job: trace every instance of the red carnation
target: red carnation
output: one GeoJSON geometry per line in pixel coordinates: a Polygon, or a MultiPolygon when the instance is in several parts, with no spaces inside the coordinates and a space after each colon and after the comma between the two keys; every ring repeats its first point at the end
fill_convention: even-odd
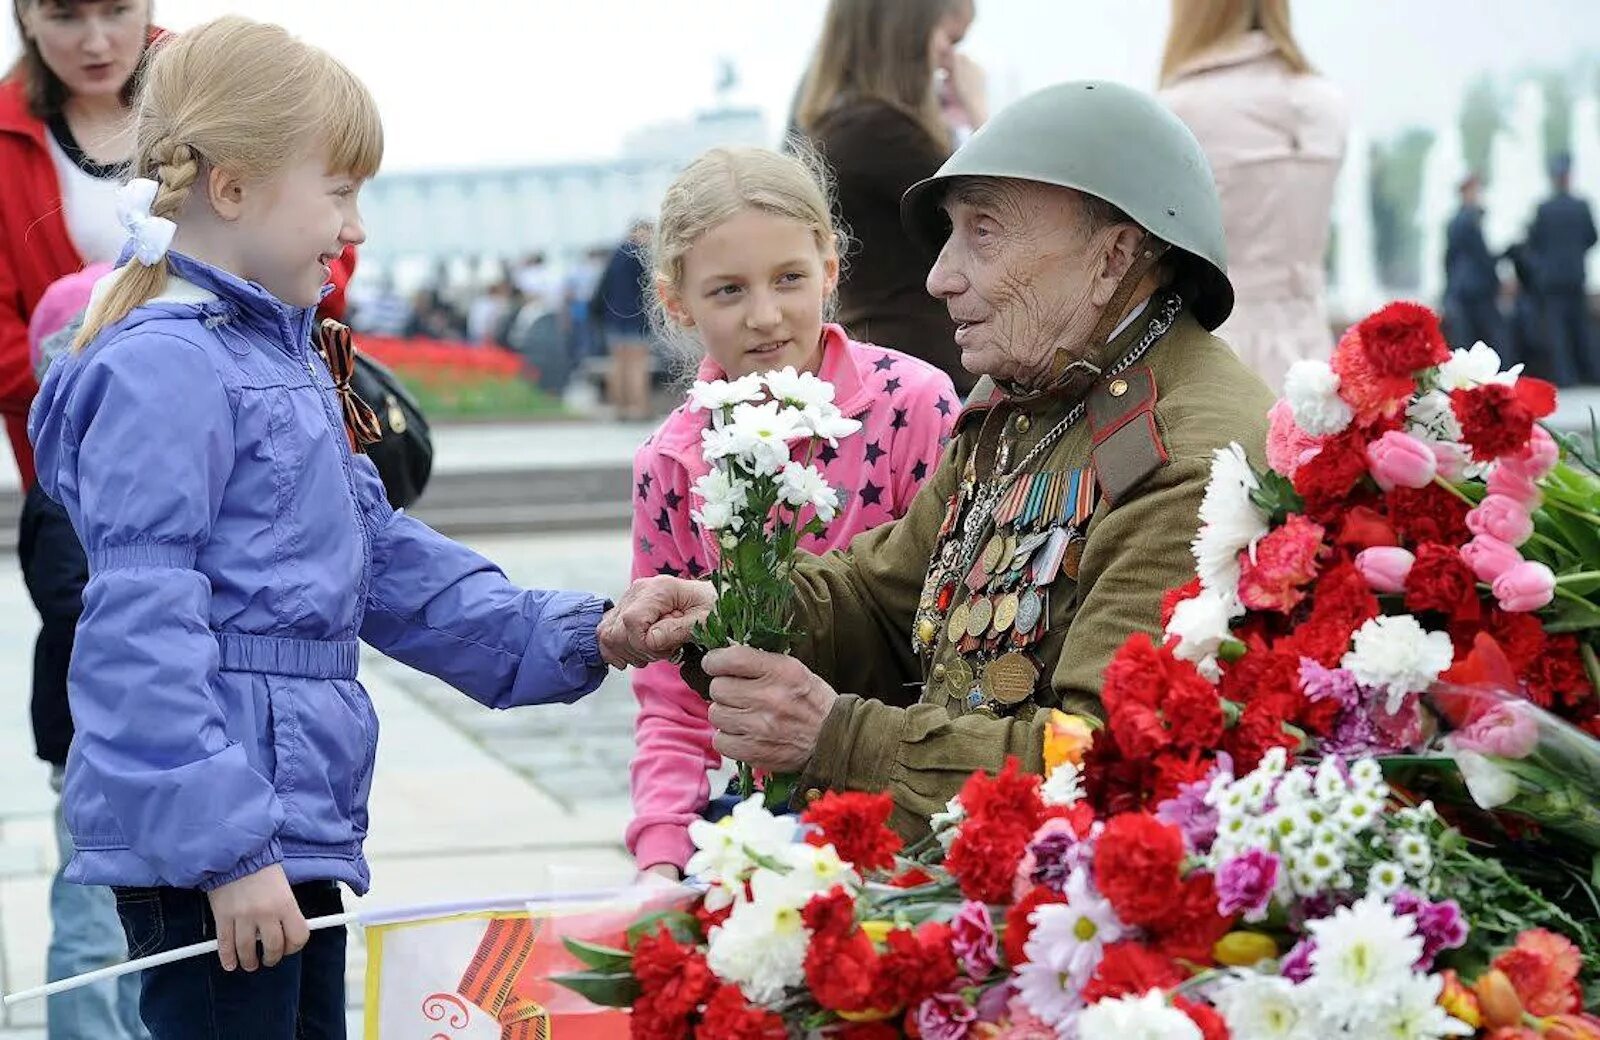
{"type": "Polygon", "coordinates": [[[688,1015],[708,998],[716,985],[716,980],[708,967],[704,956],[689,946],[678,943],[662,925],[657,932],[643,935],[633,949],[633,973],[645,995],[661,1018],[680,1018],[688,1015]]]}
{"type": "Polygon", "coordinates": [[[1144,774],[1151,793],[1143,804],[1158,803],[1178,796],[1184,786],[1206,779],[1215,765],[1214,747],[1203,750],[1194,750],[1182,755],[1171,752],[1164,753],[1151,761],[1144,774]]]}
{"type": "Polygon", "coordinates": [[[1128,638],[1115,653],[1105,669],[1102,686],[1102,701],[1109,713],[1130,705],[1139,705],[1154,709],[1159,706],[1166,677],[1166,668],[1160,651],[1147,633],[1138,632],[1128,638]]]}
{"type": "Polygon", "coordinates": [[[1198,965],[1209,965],[1214,962],[1213,947],[1231,929],[1234,918],[1220,915],[1213,875],[1203,872],[1194,874],[1185,880],[1167,919],[1156,931],[1159,948],[1172,958],[1198,965]]]}
{"type": "Polygon", "coordinates": [[[688,1040],[691,1034],[687,1016],[667,1014],[652,995],[646,993],[632,1005],[629,1021],[629,1033],[631,1040],[688,1040]]]}
{"type": "Polygon", "coordinates": [[[1463,545],[1473,537],[1466,525],[1466,516],[1470,507],[1449,491],[1436,484],[1429,484],[1420,489],[1396,488],[1386,494],[1389,515],[1403,539],[1416,546],[1429,541],[1455,546],[1463,545]]]}
{"type": "Polygon", "coordinates": [[[702,901],[695,904],[693,911],[699,925],[702,935],[709,935],[712,929],[724,923],[732,913],[732,905],[725,906],[715,910],[708,909],[702,901]]]}
{"type": "Polygon", "coordinates": [[[822,1007],[838,1011],[861,1011],[875,1005],[878,980],[879,957],[871,941],[863,931],[857,929],[844,936],[813,937],[807,950],[804,964],[806,980],[812,995],[822,1007]]]}
{"type": "Polygon", "coordinates": [[[1348,500],[1361,484],[1369,471],[1365,453],[1367,438],[1360,428],[1352,426],[1341,433],[1327,439],[1318,453],[1299,467],[1293,478],[1294,489],[1304,498],[1306,516],[1313,520],[1326,523],[1336,520],[1345,510],[1348,500]]]}
{"type": "Polygon", "coordinates": [[[1161,605],[1160,623],[1163,630],[1169,625],[1177,605],[1186,600],[1199,596],[1202,591],[1202,586],[1199,578],[1195,577],[1185,584],[1169,590],[1163,594],[1161,605]]]}
{"type": "Polygon", "coordinates": [[[958,834],[945,860],[945,868],[959,881],[962,893],[968,899],[989,903],[1003,902],[1010,892],[1015,873],[1035,829],[1006,821],[986,821],[969,818],[961,824],[958,834]]]}
{"type": "Polygon", "coordinates": [[[818,829],[807,835],[807,841],[814,846],[832,844],[841,858],[863,873],[892,868],[895,854],[903,845],[902,840],[887,824],[893,809],[893,800],[890,794],[846,793],[829,792],[803,812],[802,821],[818,829]]]}
{"type": "Polygon", "coordinates": [[[826,893],[812,897],[801,911],[802,921],[815,937],[841,938],[851,933],[856,927],[854,901],[842,886],[836,886],[826,893]]]}
{"type": "Polygon", "coordinates": [[[1571,710],[1594,695],[1584,667],[1577,638],[1570,635],[1549,637],[1543,653],[1527,665],[1525,679],[1530,698],[1543,707],[1560,706],[1571,710]]]}
{"type": "Polygon", "coordinates": [[[1415,391],[1415,379],[1410,375],[1395,375],[1386,373],[1374,365],[1367,355],[1359,326],[1349,328],[1340,339],[1331,360],[1331,366],[1340,379],[1339,396],[1352,407],[1356,426],[1367,427],[1403,414],[1406,403],[1415,391]]]}
{"type": "Polygon", "coordinates": [[[949,925],[929,921],[915,930],[898,929],[889,933],[886,944],[888,948],[880,960],[879,993],[874,999],[886,1006],[898,1007],[912,1005],[943,989],[959,975],[959,969],[952,948],[952,935],[949,925]]]}
{"type": "Polygon", "coordinates": [[[1528,668],[1545,651],[1546,635],[1542,624],[1535,614],[1522,612],[1513,613],[1494,608],[1489,611],[1483,627],[1495,640],[1514,669],[1520,672],[1528,668]]]}
{"type": "Polygon", "coordinates": [[[1034,928],[1028,916],[1040,906],[1067,902],[1065,895],[1040,884],[1027,891],[1022,898],[1010,906],[1006,911],[1003,944],[1006,961],[1013,969],[1029,961],[1024,948],[1034,928]]]}
{"type": "Polygon", "coordinates": [[[1300,685],[1300,654],[1272,649],[1257,638],[1247,643],[1248,651],[1225,671],[1220,690],[1224,697],[1238,704],[1265,704],[1285,719],[1294,718],[1301,711],[1305,700],[1300,685]]]}
{"type": "Polygon", "coordinates": [[[1089,982],[1085,985],[1082,995],[1085,1002],[1091,1004],[1107,999],[1142,996],[1152,990],[1166,990],[1183,982],[1186,976],[1172,958],[1135,941],[1119,941],[1106,946],[1101,960],[1089,982]]]}
{"type": "Polygon", "coordinates": [[[964,784],[959,796],[968,820],[978,819],[1011,822],[1033,830],[1042,819],[1045,806],[1039,790],[1044,779],[1038,775],[1023,772],[1018,758],[1010,755],[999,773],[992,776],[979,772],[974,773],[964,784]]]}
{"type": "Polygon", "coordinates": [[[1317,584],[1311,612],[1280,649],[1311,658],[1326,667],[1336,667],[1349,648],[1353,632],[1380,612],[1377,598],[1351,562],[1342,560],[1326,569],[1317,584]]]}
{"type": "Polygon", "coordinates": [[[1474,460],[1486,462],[1523,451],[1531,438],[1534,421],[1549,416],[1555,409],[1555,390],[1549,383],[1534,378],[1519,378],[1514,386],[1492,383],[1452,391],[1450,396],[1452,408],[1462,429],[1462,439],[1472,450],[1474,460]]]}
{"type": "Polygon", "coordinates": [[[1221,704],[1215,688],[1196,673],[1174,684],[1170,689],[1162,707],[1162,713],[1170,729],[1173,745],[1179,751],[1210,751],[1216,748],[1223,732],[1224,720],[1221,704]]]}
{"type": "Polygon", "coordinates": [[[1411,611],[1435,611],[1449,615],[1453,620],[1472,621],[1482,615],[1474,574],[1457,549],[1435,542],[1420,544],[1415,553],[1415,561],[1406,580],[1404,605],[1411,611]]]}
{"type": "Polygon", "coordinates": [[[1364,355],[1373,370],[1383,375],[1413,378],[1419,371],[1440,365],[1449,360],[1450,352],[1441,330],[1437,315],[1423,305],[1404,301],[1389,304],[1361,321],[1356,328],[1364,355]]]}
{"type": "Polygon", "coordinates": [[[1214,747],[1222,726],[1221,708],[1214,688],[1201,676],[1191,662],[1178,660],[1168,646],[1157,647],[1146,633],[1136,633],[1116,653],[1104,674],[1102,694],[1111,730],[1125,754],[1136,759],[1150,759],[1173,745],[1181,749],[1214,747]]]}
{"type": "Polygon", "coordinates": [[[1189,1017],[1201,1031],[1202,1040],[1230,1040],[1231,1033],[1224,1019],[1213,1007],[1178,996],[1173,999],[1173,1006],[1189,1017]]]}
{"type": "Polygon", "coordinates": [[[727,984],[720,987],[707,1005],[704,1015],[695,1035],[697,1040],[787,1040],[787,1030],[781,1017],[760,1007],[750,1004],[736,985],[727,984]]]}
{"type": "Polygon", "coordinates": [[[919,887],[934,881],[934,876],[920,867],[911,866],[892,877],[887,883],[892,887],[906,889],[919,887]]]}
{"type": "Polygon", "coordinates": [[[1179,830],[1145,813],[1129,813],[1113,818],[1106,826],[1095,850],[1093,872],[1095,884],[1125,923],[1143,927],[1156,925],[1169,913],[1180,886],[1179,872],[1184,856],[1183,838],[1179,830]]]}
{"type": "Polygon", "coordinates": [[[1291,752],[1299,746],[1299,740],[1284,729],[1285,716],[1277,710],[1278,706],[1261,701],[1247,705],[1236,724],[1225,734],[1224,747],[1233,758],[1235,769],[1242,772],[1255,769],[1267,752],[1276,746],[1291,752]]]}

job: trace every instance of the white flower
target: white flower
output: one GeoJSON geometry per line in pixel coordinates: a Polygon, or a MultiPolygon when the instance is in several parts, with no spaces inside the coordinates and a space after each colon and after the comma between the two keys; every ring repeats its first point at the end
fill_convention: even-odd
{"type": "Polygon", "coordinates": [[[1443,981],[1439,976],[1412,974],[1394,980],[1386,1001],[1371,1022],[1371,1031],[1368,1035],[1399,1040],[1438,1040],[1443,1037],[1476,1035],[1474,1029],[1446,1012],[1438,1003],[1443,981]]]}
{"type": "Polygon", "coordinates": [[[685,872],[708,882],[729,884],[743,880],[744,875],[758,865],[757,859],[779,860],[795,842],[797,825],[794,817],[773,815],[762,806],[762,797],[758,794],[736,805],[730,815],[715,823],[702,820],[692,821],[689,826],[689,837],[698,850],[687,863],[685,872]]]}
{"type": "Polygon", "coordinates": [[[710,933],[707,955],[708,966],[720,979],[738,984],[749,999],[757,1003],[770,1005],[781,999],[787,989],[802,985],[804,980],[804,960],[811,935],[802,922],[800,909],[784,898],[774,898],[767,881],[780,882],[782,877],[769,871],[760,871],[753,880],[754,900],[739,903],[725,922],[710,933]]]}
{"type": "Polygon", "coordinates": [[[1202,1040],[1202,1034],[1196,1024],[1184,1013],[1167,1005],[1164,994],[1157,988],[1139,997],[1128,997],[1100,1001],[1085,1008],[1078,1022],[1078,1034],[1081,1040],[1202,1040]]]}
{"type": "Polygon", "coordinates": [[[935,834],[945,853],[949,852],[959,831],[959,825],[965,818],[965,811],[957,795],[949,799],[944,810],[931,814],[929,822],[931,831],[935,834]]]}
{"type": "Polygon", "coordinates": [[[1175,656],[1195,663],[1204,676],[1214,682],[1221,678],[1216,656],[1223,642],[1233,638],[1229,623],[1234,612],[1229,600],[1218,592],[1206,588],[1199,595],[1177,603],[1165,632],[1166,636],[1176,636],[1180,641],[1174,652],[1175,656]]]}
{"type": "Polygon", "coordinates": [[[1427,689],[1452,662],[1453,648],[1449,636],[1441,632],[1427,632],[1411,614],[1371,618],[1354,633],[1351,650],[1341,659],[1341,666],[1351,672],[1361,685],[1385,690],[1388,694],[1387,711],[1392,714],[1399,710],[1405,695],[1427,689]]]}
{"type": "Polygon", "coordinates": [[[1457,748],[1452,755],[1474,801],[1481,809],[1492,810],[1512,800],[1519,791],[1519,783],[1517,777],[1480,753],[1457,748]]]}
{"type": "Polygon", "coordinates": [[[762,475],[777,475],[789,461],[788,441],[809,435],[809,430],[803,426],[800,413],[793,409],[784,408],[777,402],[770,401],[762,404],[740,404],[735,406],[727,424],[720,429],[704,431],[702,436],[703,452],[708,461],[731,457],[751,472],[762,475]]]}
{"type": "Polygon", "coordinates": [[[760,374],[750,374],[731,381],[721,380],[710,382],[696,381],[688,393],[690,411],[709,410],[716,416],[724,409],[742,403],[759,401],[764,395],[760,374]]]}
{"type": "Polygon", "coordinates": [[[1315,1011],[1305,1006],[1301,994],[1290,980],[1277,976],[1245,973],[1214,991],[1210,997],[1226,1022],[1234,1040],[1320,1040],[1315,1011]]]}
{"type": "Polygon", "coordinates": [[[827,892],[840,885],[853,889],[860,879],[851,865],[842,860],[833,845],[829,844],[819,847],[796,841],[785,848],[780,861],[790,868],[789,874],[773,875],[777,880],[769,882],[774,900],[789,902],[798,909],[803,907],[815,895],[827,892]]]}
{"type": "Polygon", "coordinates": [[[858,420],[845,417],[833,404],[808,405],[801,414],[801,423],[809,436],[822,439],[832,446],[837,447],[838,439],[852,435],[860,430],[862,423],[858,420]]]}
{"type": "Polygon", "coordinates": [[[1423,951],[1423,940],[1416,934],[1414,918],[1396,915],[1391,906],[1381,898],[1369,895],[1351,906],[1338,909],[1330,917],[1308,922],[1307,927],[1316,943],[1311,958],[1314,976],[1330,997],[1341,1000],[1371,1000],[1371,995],[1362,992],[1391,984],[1398,978],[1409,975],[1423,951]]]}
{"type": "Polygon", "coordinates": [[[1368,878],[1368,893],[1386,897],[1400,889],[1405,882],[1406,872],[1400,865],[1392,861],[1379,861],[1370,868],[1368,878]]]}
{"type": "Polygon", "coordinates": [[[691,510],[691,517],[706,530],[739,530],[743,523],[741,512],[746,508],[749,485],[722,468],[715,468],[696,480],[690,491],[703,501],[699,510],[691,510]]]}
{"type": "Polygon", "coordinates": [[[1250,548],[1268,532],[1267,519],[1250,499],[1251,492],[1259,488],[1259,481],[1250,467],[1242,447],[1234,443],[1215,452],[1210,478],[1199,512],[1200,528],[1191,545],[1202,587],[1218,592],[1234,613],[1242,612],[1242,604],[1237,600],[1240,576],[1239,553],[1250,548]]]}
{"type": "Polygon", "coordinates": [[[1117,941],[1124,935],[1124,928],[1111,904],[1091,888],[1084,869],[1073,870],[1065,890],[1067,903],[1042,905],[1029,916],[1035,926],[1024,948],[1030,961],[1046,965],[1063,976],[1062,985],[1079,989],[1088,982],[1101,959],[1106,944],[1117,941]]]}
{"type": "Polygon", "coordinates": [[[1375,795],[1380,798],[1387,798],[1388,789],[1383,777],[1382,768],[1375,758],[1363,757],[1349,766],[1351,781],[1359,793],[1375,795]]]}
{"type": "Polygon", "coordinates": [[[1340,378],[1324,360],[1299,360],[1292,365],[1285,376],[1285,397],[1289,402],[1296,425],[1306,433],[1316,437],[1338,434],[1347,428],[1353,417],[1353,409],[1339,396],[1340,378]]]}
{"type": "Polygon", "coordinates": [[[1400,837],[1396,847],[1397,855],[1409,874],[1415,877],[1425,875],[1431,869],[1433,862],[1431,846],[1425,836],[1420,834],[1407,834],[1400,837]]]}
{"type": "Polygon", "coordinates": [[[779,478],[779,494],[782,501],[798,509],[808,505],[813,507],[818,517],[825,523],[831,522],[837,513],[839,504],[837,491],[829,485],[822,473],[813,466],[803,466],[791,460],[784,468],[779,478]]]}
{"type": "Polygon", "coordinates": [[[797,373],[794,367],[788,366],[782,369],[765,373],[764,380],[771,397],[782,404],[803,410],[814,405],[832,404],[835,393],[833,385],[808,372],[797,373]]]}
{"type": "Polygon", "coordinates": [[[1501,372],[1502,359],[1493,348],[1480,341],[1470,348],[1454,350],[1448,360],[1438,367],[1438,388],[1446,393],[1458,389],[1467,389],[1491,383],[1514,384],[1523,369],[1523,365],[1517,364],[1505,372],[1501,372]]]}
{"type": "Polygon", "coordinates": [[[1052,806],[1072,806],[1085,797],[1081,782],[1081,771],[1079,767],[1069,762],[1063,762],[1054,769],[1041,787],[1040,793],[1045,804],[1052,806]]]}

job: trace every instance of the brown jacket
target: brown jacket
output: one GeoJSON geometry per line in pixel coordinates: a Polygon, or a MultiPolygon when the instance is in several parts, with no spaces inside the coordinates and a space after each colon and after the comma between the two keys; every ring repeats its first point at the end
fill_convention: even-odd
{"type": "MultiPolygon", "coordinates": [[[[894,795],[896,830],[915,838],[975,769],[998,771],[1010,755],[1034,772],[1042,771],[1042,729],[1050,707],[1098,713],[1102,671],[1115,651],[1134,631],[1158,631],[1161,594],[1194,576],[1191,544],[1214,450],[1238,440],[1260,465],[1272,396],[1226,344],[1207,333],[1185,309],[1138,365],[1071,394],[1019,402],[1000,397],[984,414],[966,414],[938,469],[901,519],[863,534],[842,550],[802,560],[797,569],[797,627],[808,634],[794,653],[842,693],[824,725],[795,797],[803,803],[825,789],[887,791],[894,795]],[[1148,470],[1135,486],[1092,503],[1074,581],[1064,569],[1049,587],[1047,631],[1032,649],[1045,672],[1030,698],[1008,709],[969,701],[971,665],[941,633],[927,655],[912,646],[925,579],[948,508],[980,436],[985,440],[979,473],[992,464],[995,437],[1011,440],[1018,460],[1088,393],[1107,404],[1118,380],[1128,402],[1154,383],[1154,415],[1137,420],[1158,433],[1155,452],[1167,456],[1163,464],[1141,465],[1138,453],[1097,452],[1102,487],[1116,488],[1148,470]],[[890,707],[875,697],[902,686],[921,686],[921,702],[909,708],[890,707]]],[[[1064,472],[1091,466],[1090,423],[1080,421],[1028,469],[1064,472]]],[[[1147,329],[1154,315],[1146,313],[1107,346],[1104,358],[1122,358],[1147,329]]]]}

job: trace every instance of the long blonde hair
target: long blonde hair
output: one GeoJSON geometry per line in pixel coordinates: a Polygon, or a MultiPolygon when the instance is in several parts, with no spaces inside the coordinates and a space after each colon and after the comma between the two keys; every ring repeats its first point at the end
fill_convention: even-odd
{"type": "Polygon", "coordinates": [[[741,213],[751,210],[793,220],[810,230],[822,255],[844,255],[845,235],[834,215],[831,183],[825,163],[802,141],[790,140],[783,154],[759,147],[713,148],[697,158],[678,176],[664,194],[646,265],[652,325],[658,336],[689,354],[698,354],[696,346],[683,343],[675,324],[667,313],[663,290],[681,291],[684,256],[700,237],[741,213]]]}
{"type": "Polygon", "coordinates": [[[822,32],[804,78],[795,114],[796,127],[813,137],[825,116],[843,101],[874,99],[906,114],[947,152],[951,146],[951,135],[943,120],[935,93],[930,41],[940,22],[965,0],[830,0],[822,32]]]}
{"type": "MultiPolygon", "coordinates": [[[[225,16],[191,30],[156,50],[138,94],[133,176],[154,179],[159,185],[151,213],[175,220],[192,187],[213,166],[248,179],[266,179],[307,155],[325,155],[330,171],[365,179],[377,172],[383,153],[383,133],[375,100],[356,77],[328,53],[294,38],[280,27],[237,16],[225,16]]],[[[114,282],[91,308],[73,345],[78,349],[165,289],[170,271],[165,256],[149,267],[130,259],[114,276],[114,282]]]]}
{"type": "Polygon", "coordinates": [[[1279,55],[1292,72],[1303,75],[1314,71],[1295,39],[1292,31],[1289,0],[1172,0],[1171,21],[1161,65],[1160,81],[1163,86],[1169,84],[1180,70],[1197,57],[1219,45],[1252,31],[1262,31],[1274,44],[1279,55]]]}

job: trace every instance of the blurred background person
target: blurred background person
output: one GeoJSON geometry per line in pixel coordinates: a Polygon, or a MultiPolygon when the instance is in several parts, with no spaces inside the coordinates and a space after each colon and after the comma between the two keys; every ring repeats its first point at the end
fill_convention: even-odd
{"type": "Polygon", "coordinates": [[[1160,75],[1162,99],[1190,126],[1210,159],[1220,195],[1228,250],[1229,275],[1238,293],[1234,312],[1216,332],[1276,391],[1282,391],[1283,375],[1296,359],[1329,357],[1333,344],[1326,304],[1324,264],[1337,176],[1343,158],[1349,121],[1343,96],[1331,82],[1315,73],[1292,34],[1288,0],[1174,0],[1160,75]]]}
{"type": "Polygon", "coordinates": [[[1587,384],[1600,384],[1600,358],[1596,358],[1590,334],[1585,282],[1587,252],[1596,245],[1597,233],[1589,203],[1571,192],[1572,156],[1560,153],[1548,165],[1553,194],[1538,206],[1526,243],[1536,282],[1536,289],[1552,366],[1557,372],[1587,384]]]}
{"type": "Polygon", "coordinates": [[[1481,180],[1474,173],[1463,180],[1459,190],[1461,205],[1447,227],[1444,263],[1445,275],[1444,328],[1451,346],[1468,347],[1481,340],[1501,351],[1503,360],[1510,364],[1510,344],[1505,342],[1505,325],[1498,305],[1501,288],[1496,259],[1488,249],[1483,230],[1484,210],[1480,202],[1481,180]]]}
{"type": "Polygon", "coordinates": [[[649,421],[653,416],[651,401],[652,344],[648,318],[649,310],[644,283],[645,267],[641,252],[648,248],[653,232],[652,222],[641,220],[633,224],[626,239],[616,247],[601,275],[590,303],[590,310],[600,325],[610,364],[607,374],[607,397],[620,421],[649,421]]]}
{"type": "Polygon", "coordinates": [[[934,174],[951,153],[958,134],[946,119],[949,113],[969,132],[988,117],[981,70],[955,49],[974,19],[973,0],[831,0],[796,106],[795,126],[825,159],[834,174],[841,219],[857,247],[845,263],[838,318],[854,339],[895,348],[943,369],[964,395],[976,380],[961,367],[952,322],[943,303],[926,293],[928,258],[914,246],[900,223],[899,200],[909,186],[934,174]]]}

